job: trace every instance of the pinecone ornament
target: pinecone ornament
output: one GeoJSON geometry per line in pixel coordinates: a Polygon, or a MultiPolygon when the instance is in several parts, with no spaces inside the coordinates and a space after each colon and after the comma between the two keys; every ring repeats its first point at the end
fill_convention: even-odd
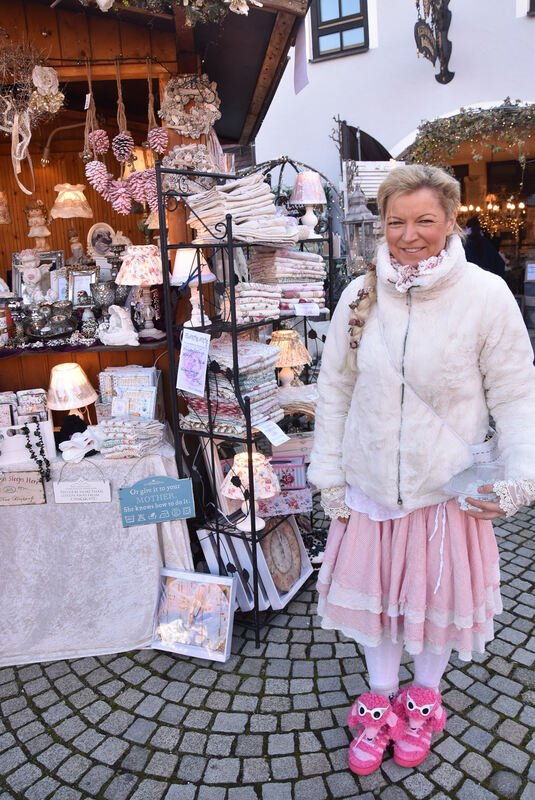
{"type": "Polygon", "coordinates": [[[128,131],[123,131],[114,137],[112,141],[112,150],[117,160],[121,162],[125,162],[129,160],[132,154],[134,146],[134,140],[128,131]]]}
{"type": "Polygon", "coordinates": [[[152,150],[159,154],[165,153],[168,145],[168,130],[164,127],[154,127],[148,133],[148,141],[152,150]]]}
{"type": "Polygon", "coordinates": [[[157,211],[158,207],[158,198],[155,168],[144,170],[145,199],[148,204],[151,211],[157,211]]]}
{"type": "Polygon", "coordinates": [[[112,180],[110,186],[110,197],[113,209],[119,214],[126,215],[130,213],[131,205],[131,197],[130,188],[127,181],[119,180],[112,180]]]}
{"type": "Polygon", "coordinates": [[[146,199],[145,194],[145,183],[144,170],[139,172],[131,172],[127,180],[130,187],[131,195],[132,199],[138,202],[145,202],[146,199]]]}
{"type": "Polygon", "coordinates": [[[97,154],[102,155],[108,151],[110,144],[108,135],[106,131],[102,129],[97,129],[89,134],[89,143],[91,147],[97,154]]]}
{"type": "Polygon", "coordinates": [[[85,164],[85,174],[90,184],[100,193],[104,190],[108,182],[108,174],[106,166],[104,163],[97,160],[93,160],[85,164]]]}

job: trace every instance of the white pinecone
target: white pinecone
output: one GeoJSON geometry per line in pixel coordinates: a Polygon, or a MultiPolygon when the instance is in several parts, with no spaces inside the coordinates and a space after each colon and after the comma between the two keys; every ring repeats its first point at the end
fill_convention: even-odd
{"type": "Polygon", "coordinates": [[[112,180],[110,186],[110,198],[114,209],[118,214],[126,215],[130,213],[131,205],[131,197],[130,188],[127,181],[119,180],[112,180]]]}
{"type": "Polygon", "coordinates": [[[152,150],[159,154],[164,153],[167,148],[169,138],[167,128],[163,127],[154,127],[148,133],[148,141],[152,150]]]}

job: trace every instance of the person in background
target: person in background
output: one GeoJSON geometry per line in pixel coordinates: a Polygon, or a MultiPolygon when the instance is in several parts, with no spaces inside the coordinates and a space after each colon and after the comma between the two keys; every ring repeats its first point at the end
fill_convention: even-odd
{"type": "Polygon", "coordinates": [[[439,168],[411,164],[393,169],[379,188],[378,201],[385,240],[377,249],[376,264],[346,287],[332,316],[319,373],[314,442],[308,478],[321,492],[322,505],[332,520],[318,580],[318,614],[325,629],[337,629],[363,646],[371,690],[358,697],[348,716],[349,727],[361,726],[349,749],[349,769],[364,776],[380,766],[387,743],[394,740],[394,760],[402,766],[415,767],[427,757],[433,732],[443,729],[446,719],[438,686],[453,649],[467,662],[493,638],[493,617],[502,611],[499,583],[499,554],[491,520],[511,514],[535,498],[535,374],[531,344],[518,305],[503,280],[467,261],[455,218],[460,198],[459,182],[439,168]],[[496,422],[505,479],[477,488],[487,499],[469,497],[466,511],[445,487],[449,480],[475,462],[488,433],[490,414],[496,422]],[[414,658],[414,682],[399,691],[399,671],[403,647],[414,658]]]}
{"type": "Polygon", "coordinates": [[[473,217],[467,221],[466,234],[466,239],[464,243],[465,252],[467,261],[475,264],[505,279],[505,274],[506,266],[504,260],[491,240],[482,232],[480,223],[478,217],[473,217]]]}

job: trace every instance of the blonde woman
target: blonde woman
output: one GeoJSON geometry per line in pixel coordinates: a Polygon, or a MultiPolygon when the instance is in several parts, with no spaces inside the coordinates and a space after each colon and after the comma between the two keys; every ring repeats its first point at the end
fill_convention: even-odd
{"type": "Polygon", "coordinates": [[[358,774],[368,774],[380,765],[386,745],[394,739],[394,760],[403,766],[416,766],[428,755],[432,733],[446,724],[438,687],[453,648],[466,661],[493,637],[493,616],[501,612],[498,552],[491,521],[535,499],[535,373],[530,340],[514,297],[501,279],[466,261],[455,217],[461,194],[456,180],[440,169],[414,165],[395,168],[380,186],[378,198],[385,240],[378,248],[375,269],[351,283],[343,293],[332,318],[318,382],[319,394],[314,445],[308,479],[322,491],[322,504],[333,520],[318,581],[319,609],[323,627],[337,629],[363,645],[371,689],[355,702],[348,717],[350,727],[363,723],[349,750],[349,767],[358,774]],[[464,511],[444,488],[451,477],[471,465],[474,445],[484,442],[491,414],[496,424],[506,479],[483,490],[496,493],[497,502],[469,499],[475,510],[464,511]],[[414,657],[415,683],[399,691],[399,668],[403,647],[414,657]]]}

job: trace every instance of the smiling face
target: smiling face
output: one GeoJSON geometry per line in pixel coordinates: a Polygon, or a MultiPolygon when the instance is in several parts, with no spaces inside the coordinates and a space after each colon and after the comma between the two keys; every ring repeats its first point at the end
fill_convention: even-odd
{"type": "Polygon", "coordinates": [[[423,260],[438,255],[445,246],[447,236],[452,232],[455,224],[456,214],[448,218],[435,190],[423,188],[416,191],[393,196],[389,199],[386,210],[385,229],[386,240],[391,254],[401,265],[414,265],[423,260]]]}

